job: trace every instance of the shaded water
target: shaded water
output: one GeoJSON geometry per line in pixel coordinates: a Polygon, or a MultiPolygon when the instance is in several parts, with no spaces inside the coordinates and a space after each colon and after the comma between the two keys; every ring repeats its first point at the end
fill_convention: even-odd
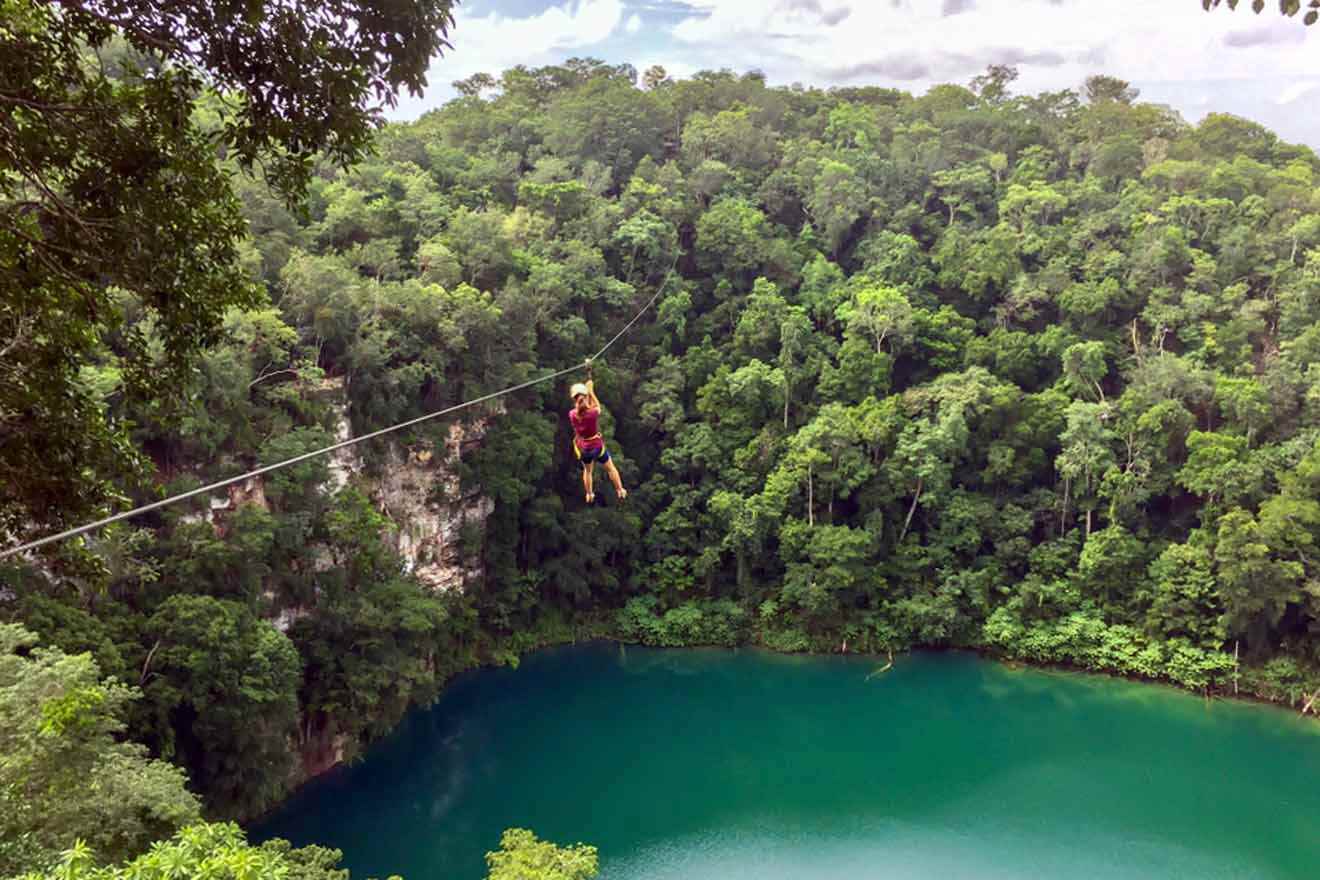
{"type": "Polygon", "coordinates": [[[964,654],[920,654],[897,658],[894,669],[876,676],[874,659],[784,656],[752,651],[666,651],[594,645],[538,652],[516,669],[483,670],[461,677],[432,710],[414,713],[361,763],[314,781],[253,833],[342,848],[355,879],[400,873],[408,880],[479,880],[504,827],[526,827],[557,843],[588,842],[600,848],[602,880],[777,880],[781,878],[1320,878],[1320,726],[1278,710],[1203,700],[1171,689],[1077,674],[1016,670],[964,654]]]}

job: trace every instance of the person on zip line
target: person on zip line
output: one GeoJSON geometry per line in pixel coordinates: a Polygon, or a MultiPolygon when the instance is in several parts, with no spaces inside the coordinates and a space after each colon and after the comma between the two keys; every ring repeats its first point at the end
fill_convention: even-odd
{"type": "Polygon", "coordinates": [[[586,503],[594,504],[593,472],[595,461],[603,464],[620,500],[626,499],[628,493],[624,488],[618,471],[605,445],[599,429],[600,403],[594,391],[591,359],[586,360],[587,383],[575,383],[569,391],[575,407],[569,411],[569,418],[574,430],[573,444],[575,453],[583,468],[583,479],[586,503]]]}

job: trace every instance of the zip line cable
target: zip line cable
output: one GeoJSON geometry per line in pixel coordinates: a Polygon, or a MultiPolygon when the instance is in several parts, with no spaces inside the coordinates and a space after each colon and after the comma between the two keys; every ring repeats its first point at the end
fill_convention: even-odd
{"type": "Polygon", "coordinates": [[[0,553],[0,559],[100,528],[106,525],[206,493],[349,446],[516,391],[521,390],[577,370],[581,367],[574,366],[495,392],[405,422],[303,454],[192,490],[53,535],[38,539],[0,553]]]}
{"type": "MultiPolygon", "coordinates": [[[[340,442],[157,501],[74,528],[26,543],[0,552],[1,560],[42,546],[99,529],[105,526],[190,498],[201,495],[313,458],[485,402],[518,391],[523,390],[581,369],[583,365],[575,365],[385,428],[340,442]]],[[[652,297],[618,333],[586,362],[590,363],[598,359],[626,333],[654,303],[667,287],[675,270],[671,267],[670,272],[652,297]]]]}

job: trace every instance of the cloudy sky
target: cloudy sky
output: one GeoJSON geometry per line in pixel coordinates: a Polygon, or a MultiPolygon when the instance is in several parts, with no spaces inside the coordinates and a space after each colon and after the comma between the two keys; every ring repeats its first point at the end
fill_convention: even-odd
{"type": "Polygon", "coordinates": [[[1142,90],[1142,99],[1172,105],[1194,122],[1213,110],[1229,112],[1257,120],[1289,139],[1320,147],[1320,25],[1309,28],[1277,14],[1273,1],[1260,17],[1245,8],[1204,13],[1198,0],[465,0],[455,10],[454,49],[433,63],[426,97],[401,99],[396,118],[412,118],[454,96],[450,82],[480,71],[495,74],[518,63],[537,66],[580,55],[633,64],[639,71],[657,63],[679,77],[703,69],[763,70],[771,84],[843,85],[874,84],[897,87],[919,94],[936,82],[965,83],[991,63],[1013,63],[1021,70],[1016,89],[1029,92],[1078,86],[1091,72],[1124,77],[1142,90]]]}

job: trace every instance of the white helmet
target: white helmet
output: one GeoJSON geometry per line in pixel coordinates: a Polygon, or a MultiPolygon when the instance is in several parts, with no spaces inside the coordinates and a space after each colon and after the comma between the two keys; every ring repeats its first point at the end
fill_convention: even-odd
{"type": "Polygon", "coordinates": [[[586,395],[589,393],[586,385],[581,383],[575,383],[570,390],[570,395],[571,399],[576,400],[578,396],[586,395]]]}

